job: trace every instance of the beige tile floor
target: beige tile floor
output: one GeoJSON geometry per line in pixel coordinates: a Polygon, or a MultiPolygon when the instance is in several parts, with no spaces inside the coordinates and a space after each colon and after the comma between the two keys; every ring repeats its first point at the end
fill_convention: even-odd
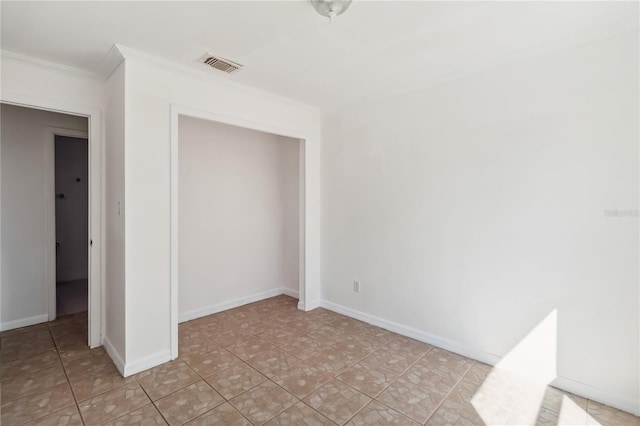
{"type": "Polygon", "coordinates": [[[262,425],[383,425],[444,425],[523,424],[640,425],[637,417],[589,400],[540,385],[469,359],[323,309],[305,313],[296,309],[296,299],[280,296],[181,324],[179,328],[180,354],[178,359],[128,378],[122,378],[103,349],[89,350],[86,346],[86,313],[71,315],[51,323],[1,333],[1,422],[3,426],[26,424],[45,425],[166,425],[262,425]]]}

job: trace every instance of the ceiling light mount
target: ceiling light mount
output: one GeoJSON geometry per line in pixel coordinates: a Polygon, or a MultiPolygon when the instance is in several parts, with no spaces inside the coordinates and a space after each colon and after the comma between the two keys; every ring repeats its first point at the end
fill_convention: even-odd
{"type": "Polygon", "coordinates": [[[337,16],[341,14],[348,9],[352,1],[353,0],[311,0],[311,3],[317,12],[321,15],[329,18],[330,22],[337,16]]]}

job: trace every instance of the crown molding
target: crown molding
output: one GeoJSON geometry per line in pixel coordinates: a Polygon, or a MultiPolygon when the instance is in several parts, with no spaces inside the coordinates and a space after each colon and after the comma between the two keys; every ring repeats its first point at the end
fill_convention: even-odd
{"type": "Polygon", "coordinates": [[[0,50],[0,55],[1,61],[9,60],[10,61],[21,62],[38,68],[56,72],[69,76],[95,80],[100,78],[96,73],[82,69],[65,65],[59,63],[53,62],[7,50],[0,50]]]}
{"type": "Polygon", "coordinates": [[[117,68],[124,60],[125,58],[120,49],[120,45],[114,44],[105,55],[102,60],[100,64],[99,68],[96,74],[105,82],[117,68]]]}
{"type": "Polygon", "coordinates": [[[531,45],[499,56],[489,57],[470,65],[427,76],[419,81],[408,82],[391,90],[383,91],[341,103],[333,108],[323,109],[323,120],[335,116],[345,111],[357,109],[364,105],[377,102],[382,102],[388,99],[431,88],[445,83],[462,79],[492,69],[564,51],[582,45],[617,36],[629,32],[638,31],[640,24],[637,16],[630,16],[611,20],[607,23],[589,28],[542,43],[531,45]]]}

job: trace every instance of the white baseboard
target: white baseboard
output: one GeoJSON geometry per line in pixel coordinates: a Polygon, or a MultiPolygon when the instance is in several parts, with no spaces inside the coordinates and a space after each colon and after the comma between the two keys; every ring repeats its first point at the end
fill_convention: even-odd
{"type": "Polygon", "coordinates": [[[171,360],[170,353],[169,351],[163,351],[143,358],[129,363],[126,363],[107,337],[103,337],[103,345],[107,353],[110,357],[118,370],[123,377],[128,377],[171,360]]]}
{"type": "Polygon", "coordinates": [[[299,299],[299,292],[296,290],[294,290],[282,287],[284,288],[281,289],[282,293],[283,294],[289,296],[296,299],[299,299]]]}
{"type": "Polygon", "coordinates": [[[321,307],[321,301],[318,300],[310,302],[307,304],[303,303],[305,302],[299,301],[298,305],[298,309],[308,312],[319,307],[321,307]]]}
{"type": "Polygon", "coordinates": [[[125,370],[125,365],[124,361],[122,357],[115,348],[108,338],[108,337],[104,336],[102,340],[103,345],[107,353],[110,357],[114,363],[120,374],[124,376],[125,370]]]}
{"type": "Polygon", "coordinates": [[[501,358],[500,356],[487,352],[471,348],[463,344],[410,327],[390,321],[340,305],[322,299],[321,306],[332,311],[354,318],[385,329],[438,347],[494,366],[501,358]]]}
{"type": "Polygon", "coordinates": [[[0,331],[6,331],[14,329],[33,325],[48,322],[49,317],[48,313],[39,315],[15,320],[4,322],[0,324],[0,331]]]}
{"type": "Polygon", "coordinates": [[[627,398],[621,398],[611,394],[611,393],[589,385],[564,377],[558,377],[550,384],[557,388],[612,407],[640,416],[640,402],[627,398]]]}
{"type": "Polygon", "coordinates": [[[181,323],[188,321],[234,308],[284,294],[297,298],[297,292],[281,287],[252,295],[220,303],[199,309],[179,314],[178,318],[178,322],[181,323]]]}
{"type": "MultiPolygon", "coordinates": [[[[460,342],[453,341],[445,338],[418,330],[414,328],[390,321],[328,301],[322,299],[321,306],[332,311],[354,318],[385,329],[432,345],[490,365],[495,365],[501,360],[501,356],[477,349],[460,342]]],[[[637,402],[623,397],[619,397],[595,387],[562,377],[558,377],[550,384],[557,388],[610,406],[640,416],[640,407],[637,402]]]]}
{"type": "Polygon", "coordinates": [[[157,366],[171,360],[171,354],[168,350],[166,351],[161,351],[146,357],[125,364],[123,377],[127,377],[157,366]]]}

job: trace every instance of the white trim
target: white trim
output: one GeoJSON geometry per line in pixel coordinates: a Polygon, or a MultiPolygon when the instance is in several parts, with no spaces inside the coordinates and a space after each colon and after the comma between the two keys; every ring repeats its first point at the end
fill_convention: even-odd
{"type": "MultiPolygon", "coordinates": [[[[471,347],[464,343],[451,340],[391,321],[350,308],[324,300],[321,300],[321,307],[368,323],[417,340],[461,355],[494,366],[498,364],[502,357],[476,348],[471,347]]],[[[592,386],[563,377],[558,377],[550,384],[557,388],[613,407],[640,416],[640,409],[638,402],[624,397],[615,396],[608,392],[592,386]]]]}
{"type": "Polygon", "coordinates": [[[501,358],[500,356],[471,348],[462,343],[454,341],[410,327],[353,309],[324,300],[320,302],[323,308],[345,315],[388,330],[438,347],[488,364],[495,365],[501,358]]]}
{"type": "Polygon", "coordinates": [[[284,294],[291,295],[286,293],[295,293],[290,290],[281,288],[274,289],[248,296],[220,303],[199,309],[180,314],[177,320],[181,323],[224,311],[230,309],[234,308],[284,294]]]}
{"type": "Polygon", "coordinates": [[[302,304],[302,307],[300,308],[300,302],[299,304],[299,308],[305,311],[307,311],[305,312],[311,311],[322,306],[322,301],[320,300],[317,300],[313,301],[307,301],[306,303],[302,304]]]}
{"type": "Polygon", "coordinates": [[[298,309],[305,310],[306,292],[306,249],[307,245],[306,232],[307,219],[306,206],[306,186],[307,182],[306,175],[306,145],[307,143],[305,138],[301,138],[299,144],[298,197],[299,206],[298,225],[298,243],[300,248],[298,258],[298,296],[299,302],[298,309]]]}
{"type": "Polygon", "coordinates": [[[99,69],[100,70],[96,73],[103,79],[101,80],[106,81],[116,69],[117,69],[124,59],[123,55],[116,44],[114,44],[105,55],[101,62],[99,69]]]}
{"type": "Polygon", "coordinates": [[[550,385],[554,387],[583,397],[591,400],[600,402],[604,404],[638,416],[640,416],[640,402],[628,398],[616,396],[607,391],[564,377],[557,377],[550,385]]]}
{"type": "Polygon", "coordinates": [[[114,363],[120,374],[124,376],[125,368],[125,364],[121,356],[107,337],[105,336],[102,343],[107,353],[110,357],[114,363]]]}
{"type": "Polygon", "coordinates": [[[171,355],[170,351],[161,351],[149,356],[144,357],[136,361],[125,364],[123,376],[128,377],[141,372],[157,366],[171,360],[171,355]]]}
{"type": "Polygon", "coordinates": [[[171,359],[177,358],[179,353],[178,344],[178,325],[179,321],[178,314],[178,283],[179,279],[178,270],[178,252],[179,240],[178,238],[179,184],[179,162],[178,127],[180,108],[171,104],[170,109],[170,218],[170,343],[171,359]]]}
{"type": "MultiPolygon", "coordinates": [[[[45,227],[46,237],[45,258],[46,268],[45,272],[46,280],[46,298],[48,305],[49,321],[55,320],[57,316],[56,307],[56,298],[57,294],[56,246],[55,191],[55,137],[59,136],[80,138],[88,140],[88,132],[82,130],[51,127],[46,127],[44,139],[44,193],[45,207],[44,211],[45,217],[45,227]]],[[[88,255],[88,271],[91,271],[90,259],[88,255]]],[[[89,217],[91,214],[91,207],[87,206],[89,217]]],[[[88,173],[91,174],[90,164],[86,164],[89,166],[88,173]]],[[[88,229],[88,235],[91,235],[91,229],[88,229]]],[[[87,254],[91,251],[87,246],[87,254]]],[[[90,278],[84,276],[77,278],[90,278]]],[[[90,227],[91,219],[88,222],[90,227]]]]}
{"type": "Polygon", "coordinates": [[[299,293],[298,291],[286,288],[282,287],[284,288],[281,288],[281,294],[283,294],[293,298],[298,299],[299,297],[299,293]]]}
{"type": "Polygon", "coordinates": [[[16,320],[4,322],[0,324],[0,331],[5,331],[14,329],[33,325],[48,322],[48,314],[42,314],[40,315],[34,316],[26,318],[16,320]]]}
{"type": "Polygon", "coordinates": [[[0,94],[0,102],[29,108],[45,110],[86,117],[88,118],[89,160],[89,206],[90,216],[89,221],[90,231],[89,238],[94,242],[89,251],[90,262],[89,309],[88,345],[92,348],[102,345],[102,330],[101,326],[102,316],[102,252],[103,248],[102,231],[102,198],[103,194],[102,181],[102,117],[99,109],[82,105],[72,104],[44,98],[22,95],[2,90],[0,94]]]}
{"type": "MultiPolygon", "coordinates": [[[[179,133],[178,128],[180,115],[197,118],[269,133],[300,140],[301,153],[300,160],[301,164],[306,164],[306,153],[305,144],[309,136],[300,131],[282,128],[259,122],[250,121],[238,116],[229,116],[183,106],[171,103],[170,108],[170,237],[170,343],[171,359],[178,358],[178,323],[180,322],[178,310],[179,274],[178,270],[179,242],[179,181],[179,133]]],[[[299,238],[299,271],[301,271],[299,281],[299,294],[302,299],[306,298],[306,284],[308,280],[306,267],[305,267],[307,247],[306,228],[302,226],[299,238]]],[[[301,165],[300,185],[301,187],[299,213],[300,221],[304,226],[308,222],[305,197],[307,181],[303,172],[307,169],[301,165]]]]}
{"type": "Polygon", "coordinates": [[[25,55],[16,52],[5,50],[0,50],[0,55],[3,60],[8,59],[28,64],[44,70],[57,72],[64,75],[69,76],[95,80],[99,78],[98,74],[93,72],[78,68],[25,55]]]}

